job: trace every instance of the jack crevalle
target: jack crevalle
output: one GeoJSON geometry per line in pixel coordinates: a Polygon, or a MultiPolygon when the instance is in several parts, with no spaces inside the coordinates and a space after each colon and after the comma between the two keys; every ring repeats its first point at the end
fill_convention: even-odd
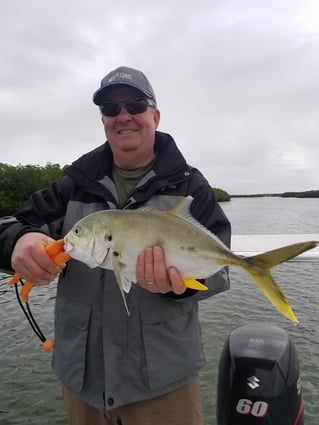
{"type": "Polygon", "coordinates": [[[190,205],[193,198],[189,196],[182,199],[176,207],[168,211],[144,210],[105,210],[92,213],[77,222],[64,238],[64,249],[71,257],[80,261],[92,268],[99,267],[113,270],[120,289],[127,310],[127,305],[123,291],[128,293],[132,283],[136,283],[135,269],[138,254],[147,246],[161,245],[164,250],[167,267],[174,266],[179,270],[186,286],[201,289],[208,289],[195,280],[210,277],[226,265],[239,266],[246,270],[265,295],[277,308],[282,314],[294,322],[298,321],[283,294],[273,279],[270,272],[271,268],[317,246],[319,242],[315,241],[302,242],[280,248],[250,257],[239,256],[235,254],[213,234],[190,215],[190,205]]]}

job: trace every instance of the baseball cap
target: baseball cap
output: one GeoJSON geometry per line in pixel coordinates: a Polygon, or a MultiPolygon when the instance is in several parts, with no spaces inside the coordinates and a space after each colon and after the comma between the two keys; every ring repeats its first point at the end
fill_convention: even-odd
{"type": "Polygon", "coordinates": [[[128,67],[122,66],[117,68],[109,73],[102,79],[100,87],[93,95],[93,102],[97,105],[101,105],[104,97],[106,93],[109,88],[124,86],[132,87],[138,90],[142,93],[148,98],[152,100],[156,103],[156,99],[154,91],[150,83],[145,75],[141,71],[128,67]]]}

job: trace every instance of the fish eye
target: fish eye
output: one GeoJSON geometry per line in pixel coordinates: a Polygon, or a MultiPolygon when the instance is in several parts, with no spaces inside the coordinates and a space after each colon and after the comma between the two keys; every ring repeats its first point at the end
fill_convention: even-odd
{"type": "Polygon", "coordinates": [[[77,235],[81,234],[80,233],[80,228],[79,227],[75,227],[74,229],[74,233],[77,235]]]}

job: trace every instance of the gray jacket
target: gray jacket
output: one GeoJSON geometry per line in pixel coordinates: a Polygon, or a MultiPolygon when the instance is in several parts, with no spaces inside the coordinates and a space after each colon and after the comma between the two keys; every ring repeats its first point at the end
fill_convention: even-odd
{"type": "MultiPolygon", "coordinates": [[[[189,382],[204,364],[204,358],[198,314],[198,301],[228,289],[229,283],[226,268],[206,281],[209,291],[199,292],[188,289],[182,296],[153,294],[134,284],[126,298],[131,315],[127,315],[113,272],[100,269],[92,269],[72,259],[59,278],[55,311],[55,346],[53,356],[53,367],[60,380],[86,402],[102,411],[106,411],[125,404],[154,397],[175,389],[189,382]]],[[[31,230],[46,233],[57,239],[63,237],[78,219],[93,211],[118,207],[117,193],[112,177],[112,153],[107,143],[80,158],[67,169],[63,178],[54,183],[50,189],[34,193],[27,207],[15,215],[16,220],[0,227],[0,266],[9,268],[12,250],[18,237],[31,230]]],[[[188,165],[169,135],[157,131],[155,147],[158,156],[152,170],[138,184],[124,208],[137,208],[146,204],[158,209],[165,210],[171,208],[184,196],[191,195],[195,198],[190,209],[193,216],[213,232],[229,246],[230,240],[230,224],[216,201],[211,187],[199,171],[188,165]]]]}

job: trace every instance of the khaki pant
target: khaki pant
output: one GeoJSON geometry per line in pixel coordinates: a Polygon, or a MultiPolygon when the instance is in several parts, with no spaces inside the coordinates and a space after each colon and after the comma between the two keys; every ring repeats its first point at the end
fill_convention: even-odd
{"type": "Polygon", "coordinates": [[[73,393],[65,387],[63,387],[63,396],[66,408],[67,415],[70,425],[204,425],[201,407],[199,379],[196,377],[190,384],[164,395],[148,400],[138,402],[117,408],[111,411],[109,416],[106,416],[101,412],[82,401],[73,393]]]}

